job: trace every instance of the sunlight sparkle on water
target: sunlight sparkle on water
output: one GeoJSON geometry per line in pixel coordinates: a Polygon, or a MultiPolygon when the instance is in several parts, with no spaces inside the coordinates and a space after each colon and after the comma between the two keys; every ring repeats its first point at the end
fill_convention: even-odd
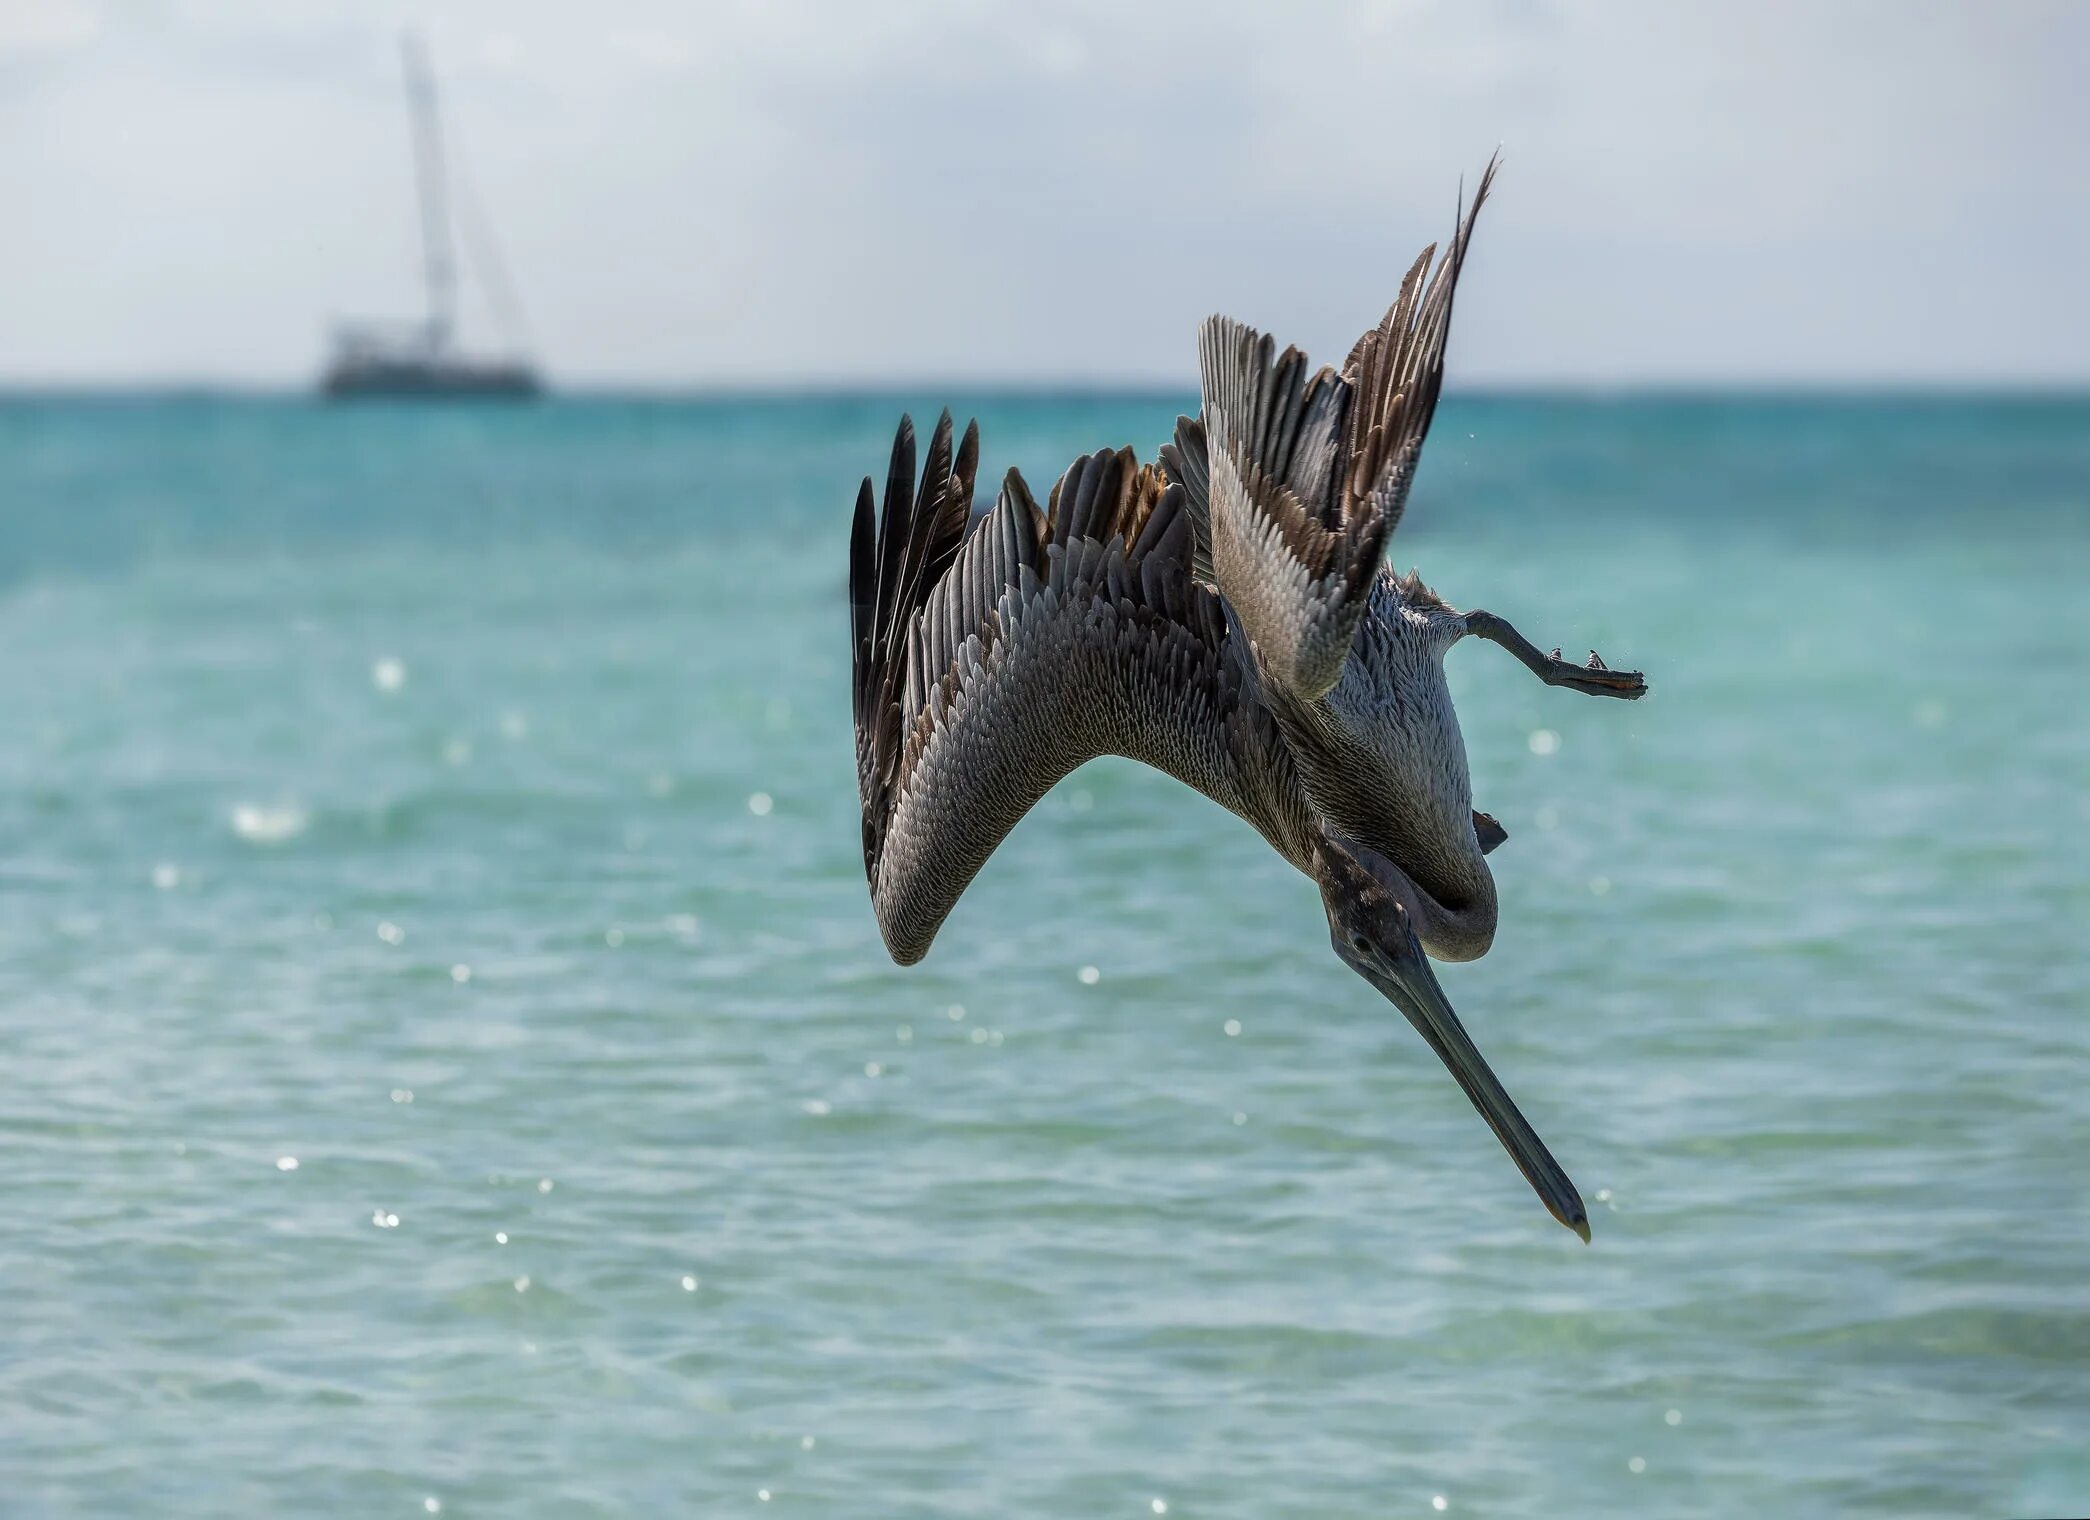
{"type": "Polygon", "coordinates": [[[380,921],[376,928],[376,935],[383,942],[389,945],[396,946],[403,944],[406,934],[403,928],[389,921],[380,921]]]}
{"type": "Polygon", "coordinates": [[[802,1105],[804,1112],[811,1116],[820,1117],[825,1116],[831,1113],[831,1105],[828,1101],[820,1099],[808,1099],[802,1105]]]}
{"type": "Polygon", "coordinates": [[[685,1274],[680,1279],[681,1288],[686,1292],[695,1292],[699,1285],[699,1280],[695,1275],[685,1274]]]}
{"type": "Polygon", "coordinates": [[[277,844],[293,838],[305,831],[307,820],[306,812],[292,804],[267,807],[251,804],[239,804],[232,810],[231,821],[233,830],[242,839],[255,844],[277,844]]]}
{"type": "Polygon", "coordinates": [[[388,694],[397,692],[404,686],[407,676],[406,668],[401,660],[387,656],[378,659],[372,666],[371,679],[377,690],[388,694]]]}
{"type": "Polygon", "coordinates": [[[749,796],[747,803],[750,813],[757,817],[768,817],[774,808],[774,801],[769,793],[758,791],[749,796]]]}
{"type": "Polygon", "coordinates": [[[1224,1023],[1222,1027],[1225,1035],[1231,1038],[1240,1036],[1242,1029],[1241,1022],[1237,1019],[1229,1018],[1224,1023]]]}
{"type": "Polygon", "coordinates": [[[537,1191],[541,1194],[547,1194],[551,1192],[555,1185],[551,1178],[541,1178],[537,1184],[537,1191]]]}
{"type": "Polygon", "coordinates": [[[414,1100],[413,1090],[406,1088],[394,1088],[389,1095],[391,1101],[396,1104],[411,1104],[414,1100]]]}
{"type": "Polygon", "coordinates": [[[513,1283],[514,1291],[519,1294],[526,1293],[531,1285],[531,1278],[526,1274],[517,1277],[513,1283]]]}
{"type": "Polygon", "coordinates": [[[865,1076],[869,1078],[877,1078],[881,1076],[883,1071],[882,1064],[876,1061],[865,1062],[864,1070],[865,1076]]]}
{"type": "Polygon", "coordinates": [[[300,1164],[297,1157],[290,1155],[278,1157],[275,1164],[279,1171],[292,1172],[298,1170],[300,1164]]]}
{"type": "Polygon", "coordinates": [[[1084,985],[1096,985],[1100,980],[1100,969],[1093,965],[1085,965],[1078,971],[1078,979],[1084,985]]]}
{"type": "Polygon", "coordinates": [[[1549,756],[1557,752],[1560,746],[1560,736],[1556,731],[1542,728],[1531,731],[1526,742],[1530,751],[1534,756],[1549,756]]]}
{"type": "Polygon", "coordinates": [[[1671,1427],[1679,1426],[1683,1420],[1682,1412],[1678,1409],[1672,1408],[1664,1413],[1664,1422],[1671,1427]]]}
{"type": "Polygon", "coordinates": [[[1167,1503],[1164,1498],[1157,1497],[1151,1500],[1150,1507],[1153,1514],[1158,1515],[1166,1514],[1168,1509],[1167,1503]]]}
{"type": "Polygon", "coordinates": [[[442,1506],[440,1500],[432,1495],[423,1499],[424,1510],[430,1514],[440,1513],[442,1506]]]}
{"type": "Polygon", "coordinates": [[[172,890],[180,884],[180,871],[174,864],[162,862],[154,866],[151,875],[152,884],[161,891],[172,890]]]}
{"type": "Polygon", "coordinates": [[[1636,1474],[1644,1473],[1646,1466],[1646,1462],[1644,1458],[1636,1455],[1629,1459],[1627,1465],[1629,1470],[1636,1474]]]}
{"type": "Polygon", "coordinates": [[[1448,1502],[1444,1494],[1432,1495],[1431,1504],[1433,1509],[1437,1511],[1445,1511],[1448,1507],[1448,1502]]]}
{"type": "Polygon", "coordinates": [[[506,1231],[496,1231],[493,1237],[497,1244],[505,1246],[509,1241],[509,1237],[506,1231]]]}

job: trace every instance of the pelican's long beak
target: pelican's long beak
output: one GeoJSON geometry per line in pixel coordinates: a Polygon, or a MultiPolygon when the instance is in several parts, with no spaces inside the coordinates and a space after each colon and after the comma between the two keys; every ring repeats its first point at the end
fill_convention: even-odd
{"type": "Polygon", "coordinates": [[[1399,1008],[1439,1056],[1555,1218],[1587,1242],[1591,1236],[1586,1211],[1576,1187],[1517,1108],[1471,1040],[1445,996],[1419,943],[1410,934],[1403,949],[1375,955],[1359,970],[1399,1008]]]}

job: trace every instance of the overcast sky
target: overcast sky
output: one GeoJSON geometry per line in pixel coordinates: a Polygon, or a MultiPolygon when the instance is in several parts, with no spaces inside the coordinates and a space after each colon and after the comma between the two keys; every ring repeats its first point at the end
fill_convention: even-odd
{"type": "MultiPolygon", "coordinates": [[[[2090,382],[2090,5],[1440,0],[1435,3],[1004,3],[1000,0],[455,0],[425,5],[315,0],[0,0],[0,379],[302,381],[317,370],[329,321],[417,309],[412,187],[395,38],[410,23],[433,51],[456,144],[523,298],[531,340],[556,380],[650,385],[941,380],[1192,382],[1195,322],[1221,308],[1333,359],[1384,306],[1411,255],[1451,224],[1455,191],[1500,144],[1507,164],[1474,246],[1453,346],[1454,383],[1724,381],[2090,382]]],[[[495,337],[483,303],[466,307],[468,327],[495,337]]]]}

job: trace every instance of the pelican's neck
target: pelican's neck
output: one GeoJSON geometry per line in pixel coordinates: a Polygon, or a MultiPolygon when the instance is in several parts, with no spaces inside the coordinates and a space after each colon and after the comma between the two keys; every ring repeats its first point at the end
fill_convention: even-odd
{"type": "MultiPolygon", "coordinates": [[[[1445,904],[1415,881],[1409,874],[1378,850],[1345,839],[1338,845],[1401,903],[1420,942],[1431,957],[1445,962],[1478,959],[1491,945],[1496,926],[1498,903],[1492,875],[1483,864],[1473,896],[1457,906],[1445,904]]],[[[1317,859],[1317,876],[1325,868],[1317,859]]]]}

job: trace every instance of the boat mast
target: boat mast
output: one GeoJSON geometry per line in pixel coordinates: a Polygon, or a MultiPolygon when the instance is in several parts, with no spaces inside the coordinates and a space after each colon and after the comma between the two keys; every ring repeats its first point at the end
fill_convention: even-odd
{"type": "Polygon", "coordinates": [[[426,339],[430,351],[440,353],[448,348],[454,325],[456,274],[435,79],[424,49],[414,34],[402,34],[401,43],[406,88],[410,109],[420,213],[427,306],[426,339]]]}

